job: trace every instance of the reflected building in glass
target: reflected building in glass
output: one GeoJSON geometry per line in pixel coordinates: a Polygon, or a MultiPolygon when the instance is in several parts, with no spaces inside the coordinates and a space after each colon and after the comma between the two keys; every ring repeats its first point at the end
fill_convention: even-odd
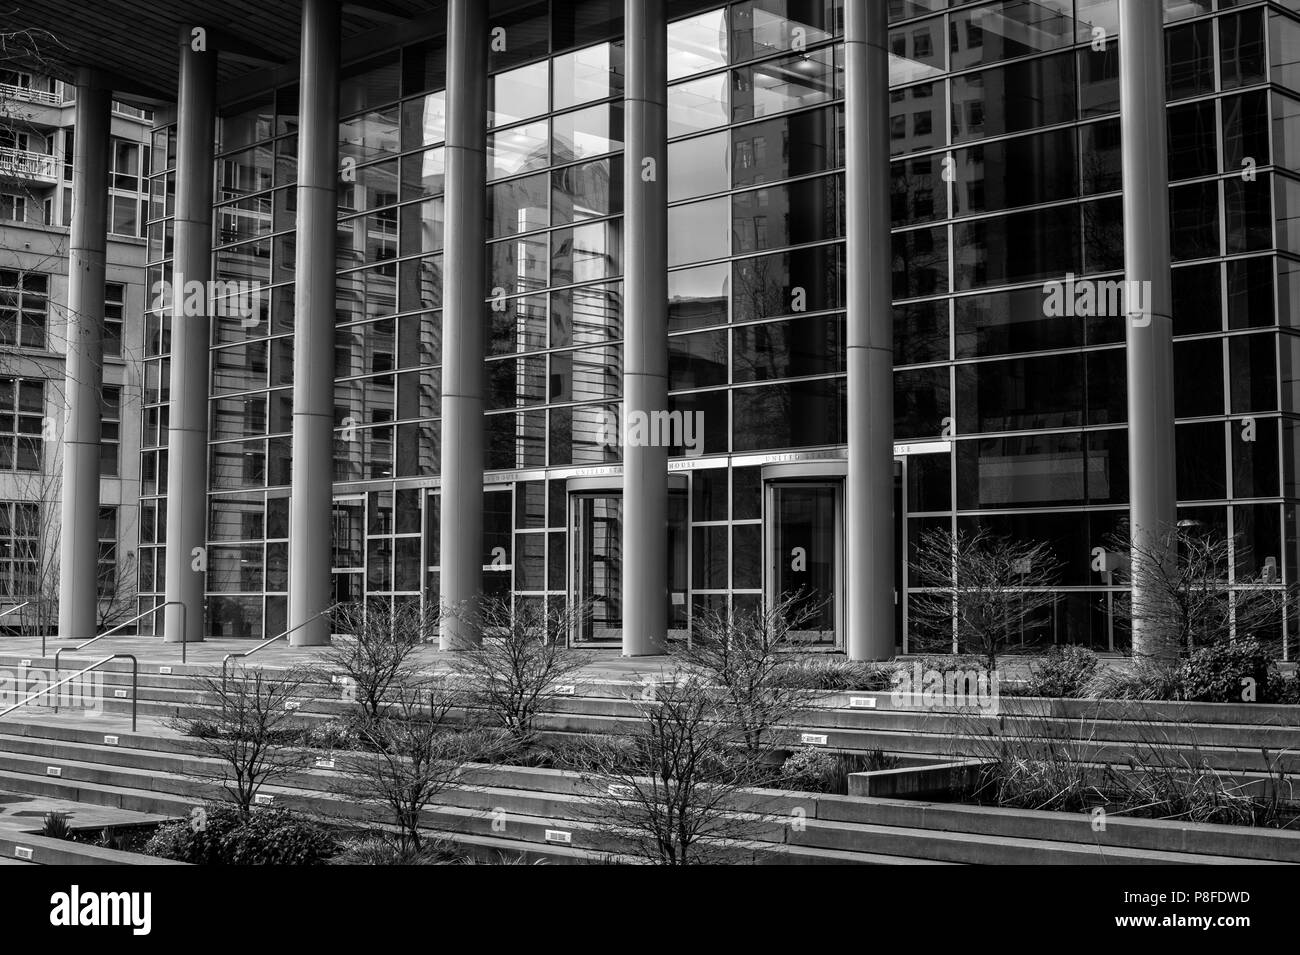
{"type": "MultiPolygon", "coordinates": [[[[624,637],[624,518],[642,503],[624,496],[620,421],[629,328],[629,236],[623,218],[644,157],[624,155],[629,62],[622,0],[518,3],[489,3],[482,145],[486,196],[479,236],[451,235],[444,224],[450,131],[445,7],[431,4],[400,28],[342,32],[337,124],[338,162],[333,368],[333,443],[333,495],[332,599],[411,603],[436,613],[442,595],[442,477],[446,470],[443,295],[449,281],[471,281],[482,304],[482,591],[524,603],[585,602],[593,611],[571,642],[619,649],[624,637]],[[482,242],[483,276],[443,275],[449,243],[482,242]]],[[[1119,0],[883,0],[889,72],[887,143],[875,143],[889,168],[892,247],[866,250],[892,276],[894,533],[871,541],[893,569],[894,629],[876,644],[908,651],[909,549],[927,528],[978,529],[1049,542],[1064,568],[1053,617],[1024,640],[1124,650],[1121,590],[1094,557],[1129,521],[1130,486],[1125,316],[1053,316],[1044,308],[1046,282],[1125,279],[1119,0]]],[[[850,348],[858,315],[849,297],[852,203],[846,113],[854,108],[844,0],[745,0],[728,3],[666,2],[666,410],[700,427],[667,451],[666,633],[685,635],[694,616],[800,592],[812,610],[800,630],[811,645],[848,649],[848,603],[865,584],[849,565],[850,348]]],[[[1167,156],[1171,234],[1178,516],[1239,541],[1238,573],[1294,582],[1298,567],[1296,427],[1300,308],[1300,3],[1165,0],[1167,156]]],[[[204,633],[212,637],[273,637],[299,621],[289,612],[296,324],[300,231],[298,71],[271,66],[220,88],[212,218],[214,279],[255,281],[262,290],[256,325],[237,317],[212,321],[209,376],[204,633]]],[[[140,588],[142,609],[164,601],[168,448],[169,316],[149,315],[140,588]]],[[[176,125],[155,130],[149,229],[150,282],[171,270],[176,125]]]]}

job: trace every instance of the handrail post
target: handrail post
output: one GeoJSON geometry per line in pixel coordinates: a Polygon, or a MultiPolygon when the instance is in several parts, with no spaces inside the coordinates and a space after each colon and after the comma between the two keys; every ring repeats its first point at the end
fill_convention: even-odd
{"type": "MultiPolygon", "coordinates": [[[[56,650],[55,659],[56,685],[60,677],[60,654],[67,648],[62,647],[56,650]]],[[[58,699],[58,694],[55,694],[54,711],[57,714],[59,710],[58,699]]]]}
{"type": "Polygon", "coordinates": [[[131,704],[132,730],[133,734],[137,732],[137,713],[138,691],[138,661],[135,655],[131,654],[118,654],[114,656],[130,659],[132,666],[132,695],[131,704]]]}

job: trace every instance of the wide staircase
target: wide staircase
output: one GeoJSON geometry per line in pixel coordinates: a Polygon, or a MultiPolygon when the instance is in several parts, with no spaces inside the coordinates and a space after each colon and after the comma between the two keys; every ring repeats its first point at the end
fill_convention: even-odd
{"type": "MultiPolygon", "coordinates": [[[[755,790],[729,808],[762,816],[762,823],[728,851],[736,857],[764,863],[845,864],[989,863],[1018,864],[1300,863],[1300,832],[1136,819],[1110,813],[1101,827],[1089,815],[986,807],[943,802],[755,790]]],[[[1115,764],[1157,748],[1173,764],[1204,766],[1260,790],[1300,776],[1300,707],[1193,704],[1106,704],[1001,698],[997,716],[898,709],[886,693],[829,694],[797,727],[798,735],[811,744],[848,752],[884,752],[936,757],[984,755],[994,734],[1051,736],[1081,759],[1115,764]]],[[[141,662],[135,701],[129,666],[116,660],[95,673],[100,712],[29,705],[0,720],[0,789],[184,819],[196,804],[219,796],[218,765],[193,753],[193,744],[166,724],[169,717],[209,706],[195,676],[214,673],[211,667],[141,662]],[[134,701],[140,725],[132,733],[130,712],[134,701]]],[[[619,861],[623,845],[592,817],[581,778],[557,770],[483,765],[425,812],[425,825],[483,859],[545,859],[551,862],[619,861]]],[[[603,679],[576,683],[572,693],[550,697],[540,724],[549,735],[626,732],[637,714],[645,683],[603,679]]],[[[341,795],[341,761],[322,751],[316,765],[265,788],[271,801],[345,823],[382,822],[383,813],[341,795]]],[[[305,685],[298,715],[306,721],[326,721],[347,709],[340,686],[325,675],[305,685]]],[[[0,669],[21,673],[22,659],[0,654],[0,669]]],[[[34,658],[29,669],[51,668],[53,659],[34,658]]],[[[0,855],[12,858],[14,846],[0,838],[0,855]]],[[[81,664],[64,660],[65,675],[81,664]]]]}

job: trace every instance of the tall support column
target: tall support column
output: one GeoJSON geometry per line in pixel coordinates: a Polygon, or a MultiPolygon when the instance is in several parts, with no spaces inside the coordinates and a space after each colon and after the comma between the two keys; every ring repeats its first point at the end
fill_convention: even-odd
{"type": "Polygon", "coordinates": [[[339,7],[335,0],[303,0],[298,147],[296,286],[288,614],[291,646],[315,646],[329,643],[329,621],[322,615],[331,602],[334,352],[336,305],[335,254],[337,219],[339,38],[339,7]]]}
{"type": "Polygon", "coordinates": [[[846,4],[846,64],[847,354],[847,424],[848,462],[846,484],[846,604],[847,650],[850,660],[877,660],[892,657],[895,647],[895,566],[893,418],[893,337],[890,184],[888,11],[884,2],[851,2],[846,4]]]}
{"type": "Polygon", "coordinates": [[[1144,0],[1121,0],[1119,25],[1124,232],[1127,324],[1127,393],[1132,551],[1133,607],[1132,643],[1135,656],[1164,656],[1178,649],[1159,645],[1158,628],[1144,619],[1153,609],[1144,596],[1144,581],[1152,579],[1151,565],[1177,559],[1172,534],[1176,525],[1175,442],[1173,376],[1170,230],[1168,196],[1164,36],[1162,5],[1144,0]],[[1134,290],[1144,289],[1145,310],[1135,313],[1134,290]]]}
{"type": "Polygon", "coordinates": [[[211,317],[207,312],[208,295],[187,296],[186,287],[198,281],[206,291],[211,277],[214,132],[214,112],[217,51],[194,48],[188,27],[180,35],[174,255],[173,259],[169,430],[168,450],[165,642],[194,642],[203,640],[204,620],[205,561],[199,558],[206,546],[208,406],[208,351],[211,317]],[[202,300],[201,314],[192,314],[192,304],[202,300]]]}
{"type": "Polygon", "coordinates": [[[59,635],[80,640],[95,635],[97,624],[97,583],[100,433],[102,390],[102,339],[104,316],[111,90],[92,70],[78,71],[76,88],[72,223],[69,239],[67,341],[61,519],[59,600],[59,635]]]}
{"type": "Polygon", "coordinates": [[[624,480],[622,553],[622,635],[624,657],[663,653],[667,629],[668,582],[667,575],[667,448],[658,440],[642,440],[660,429],[635,427],[638,417],[649,422],[668,410],[667,357],[667,179],[666,140],[667,29],[664,0],[625,0],[625,66],[624,260],[625,264],[622,451],[624,480]]]}
{"type": "Polygon", "coordinates": [[[482,591],[484,478],[484,301],[486,197],[487,4],[482,0],[448,0],[443,293],[443,334],[440,529],[440,647],[444,650],[464,649],[475,644],[476,633],[470,619],[482,591]]]}

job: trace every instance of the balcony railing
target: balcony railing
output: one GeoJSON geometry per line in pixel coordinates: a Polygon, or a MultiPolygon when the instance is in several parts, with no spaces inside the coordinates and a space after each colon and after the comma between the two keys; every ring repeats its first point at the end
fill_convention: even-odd
{"type": "Polygon", "coordinates": [[[14,99],[54,106],[60,106],[62,102],[62,94],[7,84],[0,84],[0,99],[14,99]]]}
{"type": "Polygon", "coordinates": [[[0,147],[0,177],[31,179],[37,179],[53,182],[57,181],[61,158],[54,154],[39,153],[7,147],[0,147]]]}

